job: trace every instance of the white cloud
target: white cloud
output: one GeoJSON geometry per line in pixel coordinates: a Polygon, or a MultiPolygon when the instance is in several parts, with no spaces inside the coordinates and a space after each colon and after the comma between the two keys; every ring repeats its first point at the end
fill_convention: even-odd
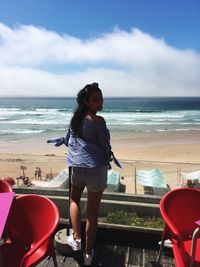
{"type": "Polygon", "coordinates": [[[171,47],[162,39],[158,39],[137,29],[127,32],[117,29],[112,32],[91,38],[87,40],[83,40],[67,35],[60,35],[55,32],[50,32],[43,28],[38,28],[33,26],[19,25],[12,29],[0,23],[0,75],[1,85],[0,96],[12,95],[45,96],[74,96],[79,89],[87,83],[97,81],[103,89],[104,95],[117,96],[132,96],[193,95],[200,96],[200,79],[199,75],[200,63],[200,56],[197,52],[189,50],[181,50],[171,47]],[[53,72],[52,69],[61,71],[53,72]],[[67,68],[68,71],[63,71],[67,68]]]}

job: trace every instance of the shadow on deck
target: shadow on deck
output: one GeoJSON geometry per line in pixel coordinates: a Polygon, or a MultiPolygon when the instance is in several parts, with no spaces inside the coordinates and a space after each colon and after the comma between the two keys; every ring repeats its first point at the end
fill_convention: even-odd
{"type": "MultiPolygon", "coordinates": [[[[98,232],[97,240],[95,246],[95,254],[92,265],[94,267],[158,267],[155,263],[159,248],[158,243],[160,239],[160,234],[119,230],[113,229],[105,229],[100,228],[98,232]]],[[[83,260],[82,256],[83,252],[74,252],[65,256],[57,254],[57,259],[58,267],[74,267],[83,266],[83,260]]],[[[160,267],[175,267],[173,259],[173,255],[171,249],[165,247],[163,254],[160,267]]],[[[46,259],[36,267],[54,267],[52,259],[46,259]]]]}

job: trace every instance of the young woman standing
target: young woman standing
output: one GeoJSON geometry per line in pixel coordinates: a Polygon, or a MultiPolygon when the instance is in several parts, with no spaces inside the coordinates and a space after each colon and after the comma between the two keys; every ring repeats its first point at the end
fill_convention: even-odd
{"type": "Polygon", "coordinates": [[[107,185],[107,171],[112,156],[110,141],[110,135],[103,117],[97,115],[97,112],[102,110],[103,106],[103,98],[102,93],[97,83],[91,83],[93,84],[88,84],[77,94],[77,107],[71,120],[69,129],[66,137],[68,148],[68,165],[72,167],[72,182],[70,208],[70,212],[73,234],[68,237],[68,243],[72,248],[74,250],[81,250],[81,212],[79,206],[81,196],[85,186],[87,189],[87,200],[86,223],[85,236],[86,234],[86,242],[84,256],[84,265],[91,265],[92,260],[94,253],[93,247],[96,238],[98,221],[98,213],[102,194],[107,185]]]}

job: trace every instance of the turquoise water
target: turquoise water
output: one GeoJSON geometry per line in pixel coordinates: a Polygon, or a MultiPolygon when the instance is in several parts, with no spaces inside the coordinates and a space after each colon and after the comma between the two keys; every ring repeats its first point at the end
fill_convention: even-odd
{"type": "MultiPolygon", "coordinates": [[[[174,131],[179,131],[200,130],[200,97],[184,98],[179,98],[104,98],[104,110],[100,113],[105,119],[111,134],[119,134],[124,135],[132,133],[149,132],[174,131]]],[[[70,120],[73,112],[76,106],[76,102],[75,98],[0,98],[0,141],[5,142],[9,140],[15,140],[28,139],[46,137],[64,136],[70,120]]]]}

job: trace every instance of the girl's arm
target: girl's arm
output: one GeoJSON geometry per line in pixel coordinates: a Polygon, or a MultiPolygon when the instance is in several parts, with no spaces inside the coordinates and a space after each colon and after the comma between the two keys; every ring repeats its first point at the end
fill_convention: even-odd
{"type": "Polygon", "coordinates": [[[69,126],[65,139],[65,145],[68,146],[68,143],[70,135],[70,128],[69,126]]]}
{"type": "Polygon", "coordinates": [[[108,129],[107,129],[105,120],[101,117],[100,117],[102,121],[100,124],[98,124],[97,132],[98,142],[101,147],[102,147],[105,152],[106,157],[110,160],[111,159],[112,151],[111,153],[112,148],[110,142],[110,134],[108,129]]]}

